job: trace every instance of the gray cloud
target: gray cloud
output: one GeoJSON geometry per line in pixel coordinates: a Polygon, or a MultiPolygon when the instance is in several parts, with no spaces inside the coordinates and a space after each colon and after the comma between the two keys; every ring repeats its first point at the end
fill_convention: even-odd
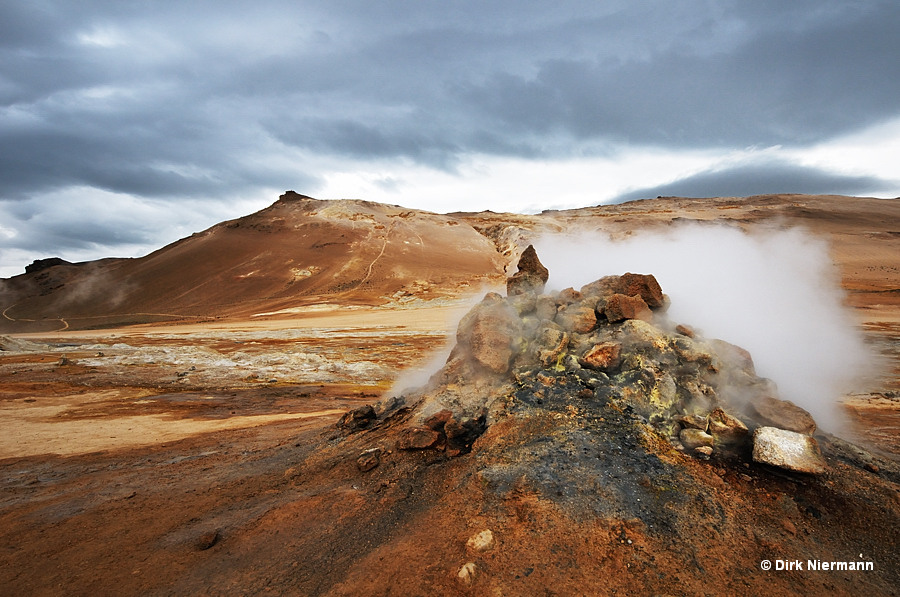
{"type": "MultiPolygon", "coordinates": [[[[470,153],[542,159],[613,152],[621,145],[649,145],[676,151],[681,148],[734,148],[778,144],[795,147],[822,141],[900,115],[900,5],[890,0],[848,0],[665,2],[622,0],[589,4],[579,1],[422,2],[338,0],[329,3],[274,0],[254,3],[178,1],[146,3],[46,0],[39,3],[0,3],[0,203],[23,202],[70,188],[87,187],[171,203],[173,210],[185,198],[237,198],[269,187],[315,193],[323,174],[287,157],[307,153],[352,161],[397,160],[451,172],[470,153]]],[[[101,231],[84,227],[84,237],[116,241],[101,231]]],[[[24,223],[11,219],[2,226],[22,228],[16,238],[25,238],[24,223]]],[[[816,192],[821,175],[797,191],[816,192]]]]}
{"type": "Polygon", "coordinates": [[[897,182],[866,176],[848,176],[835,174],[804,166],[768,160],[761,160],[732,167],[707,171],[670,183],[650,188],[637,190],[620,195],[613,202],[619,202],[662,196],[699,197],[742,197],[754,195],[786,193],[862,195],[897,188],[897,182]]]}

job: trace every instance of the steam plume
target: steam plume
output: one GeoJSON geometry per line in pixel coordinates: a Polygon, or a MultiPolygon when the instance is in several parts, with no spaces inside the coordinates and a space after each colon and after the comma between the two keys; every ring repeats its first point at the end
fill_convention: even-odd
{"type": "Polygon", "coordinates": [[[782,398],[790,400],[809,411],[823,429],[835,431],[841,422],[836,400],[859,384],[874,367],[875,360],[848,308],[844,306],[839,273],[830,258],[827,244],[801,229],[770,229],[748,234],[726,225],[679,225],[664,232],[640,233],[621,241],[613,241],[605,235],[546,236],[535,243],[539,256],[550,272],[547,289],[577,288],[602,276],[629,272],[654,274],[673,302],[669,314],[673,321],[700,328],[706,337],[719,338],[741,346],[752,353],[758,374],[776,381],[782,398]]]}

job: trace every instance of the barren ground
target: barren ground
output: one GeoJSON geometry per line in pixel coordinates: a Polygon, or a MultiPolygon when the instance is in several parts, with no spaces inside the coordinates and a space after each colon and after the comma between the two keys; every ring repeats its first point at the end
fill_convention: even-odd
{"type": "MultiPolygon", "coordinates": [[[[17,334],[16,338],[37,343],[33,351],[0,353],[0,595],[278,595],[351,594],[363,586],[389,586],[391,573],[421,577],[422,583],[398,586],[390,594],[427,594],[421,587],[440,587],[445,594],[466,594],[455,578],[461,561],[426,549],[436,535],[461,547],[488,514],[475,512],[462,491],[456,498],[427,465],[421,486],[383,485],[378,503],[402,501],[417,493],[447,496],[443,506],[419,520],[377,518],[360,486],[337,484],[310,488],[299,465],[343,411],[380,398],[402,370],[418,368],[446,343],[466,305],[445,300],[432,308],[288,307],[276,314],[184,324],[154,324],[98,330],[17,334]],[[330,529],[350,520],[356,536],[332,536],[330,529]],[[369,533],[392,541],[372,544],[369,533]]],[[[524,494],[498,507],[511,520],[499,551],[479,564],[505,582],[499,594],[532,594],[515,583],[548,587],[546,594],[575,595],[603,579],[581,579],[584,563],[603,557],[605,571],[622,581],[606,591],[627,594],[629,570],[656,569],[667,594],[700,594],[703,588],[689,583],[699,570],[672,575],[673,562],[651,562],[650,538],[627,520],[617,526],[598,521],[583,546],[553,533],[559,517],[524,494]],[[530,541],[548,551],[528,554],[530,541]]],[[[845,398],[845,409],[856,425],[851,437],[884,456],[900,460],[900,252],[889,222],[848,231],[843,220],[837,216],[813,229],[831,238],[852,306],[867,337],[891,364],[882,380],[845,398]]],[[[815,542],[816,534],[800,525],[805,513],[780,514],[776,495],[810,490],[776,477],[740,475],[720,468],[724,491],[757,492],[759,500],[733,515],[751,525],[754,516],[786,516],[783,536],[741,536],[744,541],[776,551],[784,540],[815,542]]],[[[721,219],[725,206],[712,206],[705,212],[687,204],[622,215],[648,226],[688,210],[698,218],[721,219]]],[[[891,529],[872,529],[873,550],[895,556],[899,553],[891,529]]],[[[793,587],[810,594],[828,594],[830,583],[798,576],[793,587]]],[[[710,578],[731,592],[736,579],[710,578]]],[[[734,537],[727,535],[710,544],[720,550],[734,537]]],[[[495,214],[470,218],[490,226],[495,214]]],[[[869,473],[854,472],[862,487],[869,473]]],[[[882,561],[878,565],[900,567],[900,561],[882,561]]],[[[832,533],[866,532],[854,527],[832,533]]],[[[722,594],[712,583],[707,594],[722,594]]]]}

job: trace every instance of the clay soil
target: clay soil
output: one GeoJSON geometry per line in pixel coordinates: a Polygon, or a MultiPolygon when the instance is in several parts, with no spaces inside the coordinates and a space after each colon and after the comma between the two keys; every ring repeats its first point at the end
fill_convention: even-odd
{"type": "Polygon", "coordinates": [[[290,319],[133,328],[56,334],[30,340],[48,342],[33,352],[0,353],[0,404],[4,431],[0,438],[0,593],[7,595],[105,595],[202,594],[202,586],[219,586],[212,594],[252,594],[263,589],[260,578],[276,578],[283,573],[299,574],[301,562],[266,563],[262,553],[248,557],[249,568],[228,564],[231,585],[223,587],[200,575],[189,585],[180,584],[222,548],[200,549],[197,542],[212,531],[216,543],[236,545],[245,533],[252,533],[270,511],[294,502],[291,470],[302,448],[348,409],[374,400],[387,390],[400,369],[418,365],[443,343],[458,307],[405,311],[337,312],[290,319]],[[270,356],[290,352],[317,357],[302,378],[274,377],[270,356]],[[236,350],[249,353],[248,344],[259,358],[233,365],[236,350]],[[377,362],[378,368],[367,373],[366,364],[377,362]],[[275,574],[272,567],[287,566],[275,574]]]}

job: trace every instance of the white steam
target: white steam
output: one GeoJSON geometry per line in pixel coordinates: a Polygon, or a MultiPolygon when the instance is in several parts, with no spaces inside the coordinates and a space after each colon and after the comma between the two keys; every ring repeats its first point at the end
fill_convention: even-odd
{"type": "Polygon", "coordinates": [[[823,429],[834,431],[842,424],[837,405],[838,398],[857,387],[874,369],[875,358],[867,347],[849,309],[843,305],[839,274],[829,255],[827,244],[801,229],[771,229],[750,234],[722,225],[696,225],[676,226],[665,232],[637,233],[623,241],[613,241],[600,233],[593,235],[541,237],[534,245],[541,261],[551,271],[547,289],[578,288],[603,276],[629,272],[654,274],[672,303],[668,314],[675,323],[683,323],[701,330],[706,337],[717,338],[739,345],[752,354],[758,375],[772,379],[778,386],[781,398],[790,400],[808,410],[823,429]]]}

